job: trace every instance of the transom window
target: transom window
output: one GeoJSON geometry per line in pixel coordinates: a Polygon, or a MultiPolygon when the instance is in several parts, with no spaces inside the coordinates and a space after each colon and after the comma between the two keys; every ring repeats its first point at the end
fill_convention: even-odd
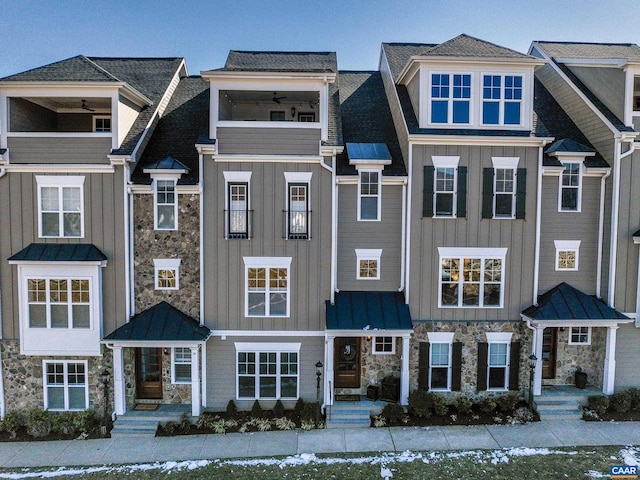
{"type": "Polygon", "coordinates": [[[508,389],[509,350],[510,346],[509,343],[488,343],[488,366],[487,379],[488,383],[487,388],[490,390],[504,390],[508,389]]]}
{"type": "Polygon", "coordinates": [[[28,302],[29,328],[62,328],[89,329],[91,325],[90,279],[54,278],[27,278],[28,290],[28,302]]]}
{"type": "Polygon", "coordinates": [[[471,74],[432,74],[431,79],[431,123],[438,124],[470,124],[470,117],[471,79],[471,74]]]}
{"type": "Polygon", "coordinates": [[[579,249],[581,242],[580,240],[568,241],[562,241],[556,240],[554,242],[556,250],[556,261],[555,270],[578,271],[578,259],[579,249]]]}
{"type": "Polygon", "coordinates": [[[373,354],[395,354],[395,338],[390,336],[383,337],[374,337],[374,343],[373,354]]]}
{"type": "Polygon", "coordinates": [[[173,365],[172,372],[172,383],[178,384],[181,383],[191,383],[191,349],[186,347],[175,347],[173,350],[172,361],[173,365]]]}
{"type": "Polygon", "coordinates": [[[563,162],[564,169],[560,179],[560,188],[559,211],[572,211],[579,212],[581,208],[581,164],[578,162],[563,162]]]}
{"type": "Polygon", "coordinates": [[[154,197],[155,203],[155,228],[159,230],[175,230],[177,227],[177,197],[175,189],[176,181],[172,179],[168,180],[159,180],[154,180],[155,186],[155,193],[154,197]]]}
{"type": "Polygon", "coordinates": [[[299,344],[284,344],[270,351],[250,351],[241,349],[242,344],[237,344],[237,399],[298,399],[299,367],[299,344]],[[286,350],[291,347],[291,351],[286,350]]]}
{"type": "Polygon", "coordinates": [[[519,125],[521,122],[521,110],[523,94],[523,77],[518,75],[483,75],[482,95],[483,99],[482,106],[482,123],[486,125],[519,125]]]}
{"type": "Polygon", "coordinates": [[[382,252],[382,249],[356,249],[357,267],[357,272],[356,279],[373,280],[380,279],[380,260],[382,252]]]}
{"type": "Polygon", "coordinates": [[[59,176],[55,177],[36,176],[36,181],[38,185],[38,201],[39,237],[84,237],[84,220],[83,189],[84,177],[59,176]]]}
{"type": "Polygon", "coordinates": [[[258,265],[263,259],[245,257],[246,277],[246,302],[245,315],[249,317],[289,317],[290,284],[289,275],[290,257],[264,259],[266,265],[262,266],[258,265]]]}
{"type": "Polygon", "coordinates": [[[358,220],[366,220],[375,221],[380,220],[380,183],[381,171],[360,171],[359,182],[358,220]]]}
{"type": "Polygon", "coordinates": [[[44,409],[57,411],[77,410],[84,410],[88,408],[87,367],[87,362],[75,362],[69,361],[55,362],[43,361],[44,379],[44,409]]]}
{"type": "Polygon", "coordinates": [[[571,327],[569,339],[569,344],[574,345],[591,345],[591,327],[585,326],[579,326],[577,327],[571,327]]]}
{"type": "Polygon", "coordinates": [[[501,307],[504,287],[503,267],[506,249],[466,249],[470,255],[453,256],[448,253],[464,252],[465,249],[451,248],[439,248],[440,254],[440,307],[501,307]]]}

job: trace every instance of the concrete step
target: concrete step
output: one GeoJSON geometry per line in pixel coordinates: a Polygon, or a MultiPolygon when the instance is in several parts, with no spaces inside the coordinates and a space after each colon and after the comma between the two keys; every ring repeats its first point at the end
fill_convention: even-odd
{"type": "Polygon", "coordinates": [[[370,422],[364,423],[359,423],[339,422],[327,422],[326,427],[328,429],[342,429],[365,428],[370,428],[370,422]]]}
{"type": "Polygon", "coordinates": [[[581,410],[581,405],[574,401],[555,401],[553,402],[536,403],[538,412],[542,410],[548,411],[565,410],[581,410]]]}

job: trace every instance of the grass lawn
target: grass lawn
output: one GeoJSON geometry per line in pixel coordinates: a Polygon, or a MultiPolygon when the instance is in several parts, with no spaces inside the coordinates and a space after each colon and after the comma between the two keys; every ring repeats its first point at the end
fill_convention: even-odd
{"type": "Polygon", "coordinates": [[[70,468],[65,470],[39,469],[0,470],[0,478],[71,478],[81,480],[149,479],[168,478],[173,480],[210,479],[254,480],[269,479],[380,479],[384,478],[401,479],[453,479],[494,480],[531,479],[581,479],[609,477],[609,469],[611,465],[637,464],[640,460],[640,447],[589,447],[587,448],[533,449],[523,448],[485,451],[404,453],[400,454],[324,455],[303,455],[281,458],[184,462],[174,462],[116,467],[104,467],[70,468]]]}

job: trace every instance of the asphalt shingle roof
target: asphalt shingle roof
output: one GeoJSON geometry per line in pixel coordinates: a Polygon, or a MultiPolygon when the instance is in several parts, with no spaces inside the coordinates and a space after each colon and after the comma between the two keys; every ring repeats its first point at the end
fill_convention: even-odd
{"type": "Polygon", "coordinates": [[[219,69],[223,71],[238,71],[257,72],[264,71],[287,72],[316,72],[337,73],[337,60],[335,52],[296,52],[274,51],[269,52],[263,51],[239,51],[231,50],[227,58],[224,68],[219,69]]]}
{"type": "Polygon", "coordinates": [[[541,45],[547,54],[552,57],[567,58],[606,59],[620,59],[637,62],[640,61],[640,48],[637,44],[621,43],[593,43],[571,42],[536,41],[537,44],[541,45]]]}
{"type": "Polygon", "coordinates": [[[526,316],[535,320],[543,321],[560,320],[628,320],[628,317],[608,306],[603,302],[592,296],[586,294],[564,282],[542,295],[538,298],[538,306],[532,306],[521,312],[526,316]]]}
{"type": "Polygon", "coordinates": [[[199,325],[197,321],[164,301],[136,315],[127,323],[106,336],[103,340],[110,341],[134,341],[201,342],[206,340],[210,335],[210,331],[207,327],[199,325]]]}
{"type": "MultiPolygon", "coordinates": [[[[397,137],[380,72],[363,72],[341,71],[339,75],[342,129],[343,142],[358,143],[385,143],[391,154],[392,163],[384,168],[383,175],[407,175],[399,143],[397,137]]],[[[356,169],[349,164],[347,151],[338,156],[338,163],[337,174],[342,175],[356,175],[356,169]]]]}
{"type": "Polygon", "coordinates": [[[352,291],[340,291],[335,298],[335,304],[331,305],[330,301],[326,301],[326,329],[331,330],[361,330],[365,331],[386,330],[412,330],[413,327],[408,306],[404,301],[404,295],[400,292],[374,292],[352,291]]]}
{"type": "Polygon", "coordinates": [[[382,49],[385,54],[394,82],[397,82],[400,74],[412,56],[423,56],[438,44],[406,43],[382,43],[382,49]]]}
{"type": "Polygon", "coordinates": [[[33,243],[7,259],[12,261],[60,262],[107,261],[106,255],[102,252],[93,244],[55,244],[33,243]]]}
{"type": "Polygon", "coordinates": [[[96,63],[83,55],[79,55],[70,58],[8,76],[0,79],[0,81],[15,82],[45,81],[84,82],[116,82],[120,81],[113,75],[105,70],[96,63]]]}
{"type": "Polygon", "coordinates": [[[198,76],[181,79],[164,113],[148,143],[132,175],[133,183],[151,184],[151,177],[142,171],[160,160],[169,156],[175,159],[188,168],[189,172],[182,175],[179,184],[197,184],[199,179],[199,158],[195,146],[201,136],[208,137],[209,119],[209,83],[198,76]]]}

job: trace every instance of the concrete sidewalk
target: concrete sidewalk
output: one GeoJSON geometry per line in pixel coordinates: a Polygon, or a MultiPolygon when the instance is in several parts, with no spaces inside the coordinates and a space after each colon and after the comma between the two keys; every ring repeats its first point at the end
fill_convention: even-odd
{"type": "Polygon", "coordinates": [[[279,431],[255,433],[144,438],[139,437],[131,438],[34,442],[0,443],[0,468],[63,466],[76,466],[226,458],[246,458],[294,455],[304,453],[400,452],[404,451],[490,449],[517,447],[559,447],[613,445],[640,445],[640,422],[585,422],[581,420],[554,420],[514,426],[492,425],[485,426],[413,427],[338,429],[307,431],[279,431]]]}

